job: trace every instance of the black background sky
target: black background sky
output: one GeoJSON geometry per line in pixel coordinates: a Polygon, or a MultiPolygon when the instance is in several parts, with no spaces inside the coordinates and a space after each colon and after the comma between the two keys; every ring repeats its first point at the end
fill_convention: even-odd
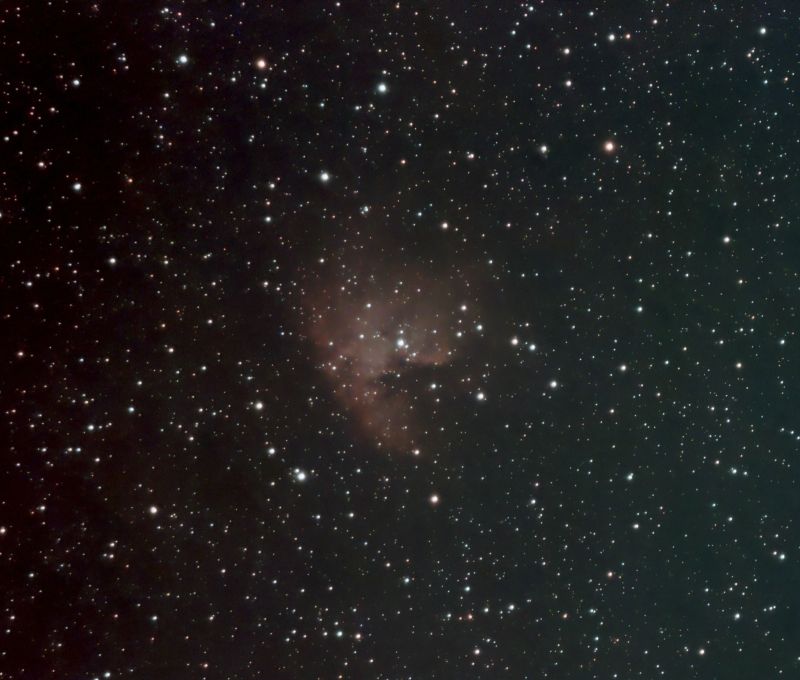
{"type": "Polygon", "coordinates": [[[0,396],[7,443],[0,467],[0,679],[195,678],[217,679],[374,678],[730,679],[800,677],[800,490],[797,482],[798,412],[798,36],[800,9],[795,2],[254,2],[53,1],[8,3],[0,9],[0,321],[0,396]]]}

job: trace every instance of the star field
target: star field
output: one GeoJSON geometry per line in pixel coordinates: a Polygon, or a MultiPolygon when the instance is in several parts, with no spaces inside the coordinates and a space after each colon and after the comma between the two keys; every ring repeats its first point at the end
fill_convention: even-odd
{"type": "Polygon", "coordinates": [[[800,677],[800,487],[797,476],[800,282],[798,52],[799,6],[792,2],[432,2],[57,0],[0,7],[0,234],[0,410],[7,443],[0,467],[0,679],[376,679],[715,680],[800,677]]]}

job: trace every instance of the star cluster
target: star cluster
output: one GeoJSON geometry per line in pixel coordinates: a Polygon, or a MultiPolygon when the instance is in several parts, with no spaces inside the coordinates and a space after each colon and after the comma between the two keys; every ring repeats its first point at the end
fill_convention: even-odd
{"type": "Polygon", "coordinates": [[[4,239],[0,273],[0,403],[7,443],[0,467],[0,679],[162,678],[166,680],[536,678],[549,680],[791,678],[800,674],[800,535],[795,457],[798,453],[798,176],[797,42],[800,8],[791,2],[432,2],[270,1],[12,3],[0,9],[0,227],[4,239]]]}

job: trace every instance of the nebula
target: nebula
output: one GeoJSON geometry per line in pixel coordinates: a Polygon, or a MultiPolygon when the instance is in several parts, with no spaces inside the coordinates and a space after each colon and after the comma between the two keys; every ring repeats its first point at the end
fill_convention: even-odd
{"type": "Polygon", "coordinates": [[[388,271],[354,275],[349,271],[346,278],[311,295],[307,312],[308,335],[313,343],[320,368],[328,378],[334,395],[351,417],[359,433],[376,446],[401,451],[409,451],[416,447],[424,433],[415,403],[423,390],[420,380],[424,368],[446,366],[455,356],[453,340],[459,301],[453,291],[454,287],[426,275],[403,275],[388,271]]]}

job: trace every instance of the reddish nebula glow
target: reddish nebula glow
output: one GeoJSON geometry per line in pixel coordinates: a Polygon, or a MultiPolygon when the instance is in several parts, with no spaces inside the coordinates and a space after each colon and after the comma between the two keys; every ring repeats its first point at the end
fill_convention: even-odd
{"type": "Polygon", "coordinates": [[[349,277],[310,296],[307,320],[309,336],[313,342],[320,366],[327,376],[337,399],[349,414],[360,433],[376,445],[394,450],[410,451],[422,437],[419,398],[424,389],[414,378],[425,367],[443,366],[454,360],[453,321],[458,302],[449,286],[425,276],[405,277],[388,273],[349,277]]]}

